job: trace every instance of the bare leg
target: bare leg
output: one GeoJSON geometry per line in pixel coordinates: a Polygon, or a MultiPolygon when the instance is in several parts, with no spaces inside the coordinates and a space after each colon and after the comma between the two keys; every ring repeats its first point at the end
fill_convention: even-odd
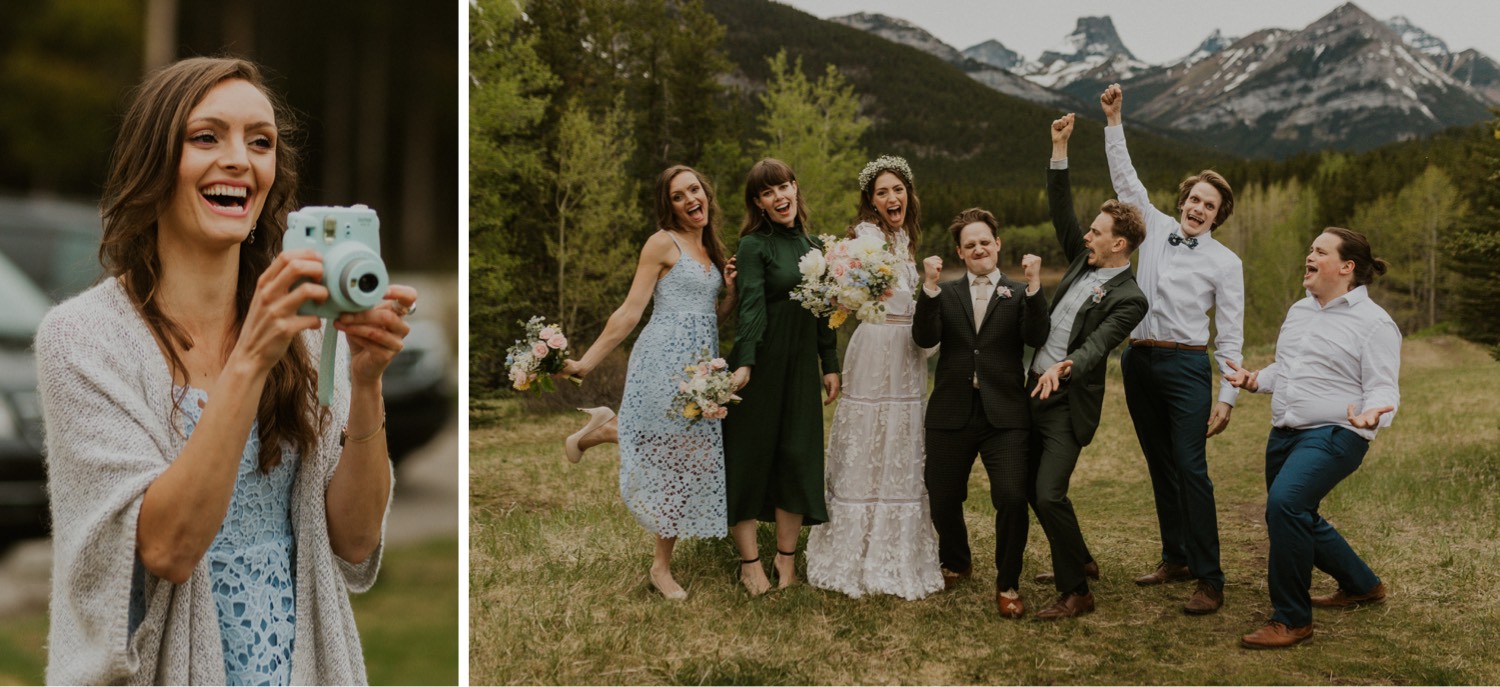
{"type": "Polygon", "coordinates": [[[778,588],[785,589],[796,582],[795,565],[797,546],[803,520],[803,514],[791,513],[778,508],[775,512],[776,524],[777,555],[773,564],[779,581],[778,588]],[[786,555],[781,552],[790,552],[792,555],[786,555]]]}
{"type": "Polygon", "coordinates": [[[618,423],[614,412],[606,407],[581,409],[590,415],[590,419],[580,430],[567,437],[564,443],[564,453],[567,460],[573,464],[580,461],[585,450],[606,441],[618,442],[618,423]]]}
{"type": "Polygon", "coordinates": [[[674,579],[670,570],[670,562],[675,543],[675,538],[664,538],[659,536],[656,538],[654,559],[649,574],[651,583],[668,599],[675,600],[682,600],[687,598],[687,593],[674,579]]]}
{"type": "Polygon", "coordinates": [[[770,583],[759,560],[758,545],[756,539],[757,521],[752,519],[735,523],[730,529],[732,538],[739,554],[741,562],[740,571],[740,580],[752,597],[761,595],[770,589],[770,583]]]}

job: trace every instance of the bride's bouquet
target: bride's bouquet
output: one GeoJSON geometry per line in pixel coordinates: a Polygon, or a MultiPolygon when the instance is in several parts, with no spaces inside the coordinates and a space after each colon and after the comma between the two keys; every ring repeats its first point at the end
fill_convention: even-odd
{"type": "Polygon", "coordinates": [[[669,418],[686,417],[691,425],[702,419],[722,419],[727,416],[729,404],[737,403],[741,400],[734,392],[732,374],[723,358],[709,358],[709,353],[705,348],[699,361],[685,366],[683,371],[688,377],[679,377],[678,390],[672,400],[671,409],[668,413],[669,418]]]}
{"type": "Polygon", "coordinates": [[[884,302],[893,295],[900,260],[881,237],[871,235],[842,239],[824,234],[822,238],[825,248],[821,251],[815,248],[802,257],[797,264],[804,280],[792,291],[791,297],[817,316],[828,316],[830,329],[840,327],[852,312],[860,321],[878,324],[885,322],[886,312],[884,302]]]}
{"type": "MultiPolygon", "coordinates": [[[[507,350],[506,363],[509,377],[515,390],[527,391],[536,385],[538,391],[555,391],[550,375],[562,370],[567,353],[568,341],[560,326],[556,324],[544,324],[543,316],[535,316],[524,322],[518,322],[525,328],[525,336],[517,341],[507,350]]],[[[569,380],[576,384],[581,384],[581,379],[569,376],[569,380]]]]}

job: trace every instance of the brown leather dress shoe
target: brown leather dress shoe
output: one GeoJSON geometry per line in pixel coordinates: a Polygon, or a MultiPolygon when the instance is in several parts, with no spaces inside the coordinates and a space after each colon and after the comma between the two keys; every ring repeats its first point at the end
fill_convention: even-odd
{"type": "Polygon", "coordinates": [[[944,583],[945,590],[953,589],[961,581],[968,578],[972,575],[972,569],[961,572],[955,572],[943,566],[941,573],[944,583]]]}
{"type": "Polygon", "coordinates": [[[1154,571],[1135,579],[1135,584],[1139,586],[1151,586],[1186,580],[1194,578],[1185,564],[1174,564],[1163,561],[1154,571]]]}
{"type": "Polygon", "coordinates": [[[1024,616],[1024,604],[1021,597],[1010,598],[997,591],[996,596],[997,605],[1000,615],[1005,618],[1018,619],[1024,616]]]}
{"type": "Polygon", "coordinates": [[[1039,620],[1054,620],[1074,617],[1095,611],[1094,599],[1090,591],[1080,594],[1070,592],[1061,595],[1054,604],[1036,613],[1035,618],[1039,620]]]}
{"type": "Polygon", "coordinates": [[[1223,594],[1221,590],[1215,588],[1207,582],[1200,580],[1195,591],[1183,607],[1185,613],[1193,615],[1205,615],[1217,612],[1223,606],[1223,594]]]}
{"type": "MultiPolygon", "coordinates": [[[[1086,577],[1092,580],[1098,580],[1100,576],[1099,568],[1096,561],[1088,561],[1083,567],[1083,571],[1086,577]]],[[[1049,571],[1037,574],[1034,578],[1035,582],[1042,583],[1051,583],[1055,581],[1055,573],[1049,571]]]]}
{"type": "Polygon", "coordinates": [[[1340,588],[1333,594],[1311,597],[1311,604],[1316,607],[1327,608],[1343,608],[1356,607],[1361,605],[1382,603],[1386,597],[1386,590],[1383,583],[1378,583],[1374,588],[1363,594],[1351,594],[1340,588]]]}
{"type": "Polygon", "coordinates": [[[1240,641],[1242,646],[1249,649],[1273,649],[1290,647],[1311,638],[1313,631],[1312,625],[1296,628],[1292,628],[1278,621],[1270,621],[1254,632],[1242,637],[1240,641]]]}

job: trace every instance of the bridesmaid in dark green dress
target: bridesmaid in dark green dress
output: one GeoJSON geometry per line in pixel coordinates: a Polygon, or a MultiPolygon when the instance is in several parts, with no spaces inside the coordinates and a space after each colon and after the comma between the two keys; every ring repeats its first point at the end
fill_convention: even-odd
{"type": "Polygon", "coordinates": [[[801,526],[825,523],[823,412],[819,406],[834,402],[840,391],[835,332],[789,296],[801,279],[797,261],[811,249],[822,245],[805,230],[806,211],[792,169],[780,160],[766,159],[754,164],[745,183],[746,216],[736,257],[740,298],[737,329],[730,363],[743,401],[733,408],[723,423],[728,517],[731,535],[741,558],[740,579],[752,596],[766,592],[771,585],[760,562],[756,536],[757,520],[776,523],[777,556],[774,565],[781,589],[795,582],[795,556],[801,526]]]}

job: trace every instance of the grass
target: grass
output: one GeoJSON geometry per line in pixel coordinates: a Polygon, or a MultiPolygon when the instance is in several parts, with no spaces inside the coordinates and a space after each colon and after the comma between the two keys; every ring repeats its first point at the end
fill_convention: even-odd
{"type": "MultiPolygon", "coordinates": [[[[1315,611],[1315,639],[1291,651],[1251,652],[1237,648],[1238,637],[1263,623],[1270,611],[1265,575],[1264,446],[1269,427],[1269,396],[1245,396],[1225,434],[1210,441],[1210,472],[1216,486],[1227,604],[1218,615],[1190,618],[1179,611],[1192,586],[1135,587],[1130,579],[1156,565],[1159,549],[1149,479],[1126,411],[1117,368],[1113,368],[1101,431],[1081,459],[1071,492],[1087,539],[1104,572],[1094,585],[1099,610],[1083,619],[1050,623],[999,619],[991,590],[993,535],[985,474],[976,467],[966,508],[978,568],[972,581],[915,603],[889,597],[850,598],[804,585],[750,600],[735,581],[736,557],[726,539],[679,543],[673,570],[692,596],[684,603],[665,602],[646,582],[652,540],[625,511],[617,492],[617,451],[612,445],[592,450],[578,466],[561,461],[561,440],[581,423],[581,414],[527,415],[512,401],[486,401],[471,408],[470,677],[474,684],[965,684],[1344,684],[1499,684],[1500,604],[1491,592],[1500,585],[1500,433],[1490,391],[1500,385],[1500,368],[1482,349],[1447,337],[1406,342],[1402,373],[1403,406],[1392,428],[1382,431],[1361,468],[1326,499],[1322,509],[1384,580],[1392,596],[1384,605],[1344,612],[1315,611]]],[[[1033,610],[1051,598],[1051,587],[1030,582],[1030,576],[1049,567],[1045,537],[1033,523],[1021,591],[1033,610]]],[[[1314,593],[1332,591],[1333,581],[1315,572],[1314,593]]],[[[762,553],[772,551],[769,527],[761,527],[762,553]]],[[[1248,361],[1255,367],[1270,361],[1266,350],[1248,361]]]]}
{"type": "MultiPolygon", "coordinates": [[[[385,553],[379,578],[372,591],[351,597],[366,659],[368,676],[372,685],[453,685],[458,683],[458,539],[450,537],[388,549],[385,553]]],[[[0,624],[0,685],[43,684],[46,660],[45,641],[48,622],[45,608],[20,615],[6,616],[0,624]]]]}

